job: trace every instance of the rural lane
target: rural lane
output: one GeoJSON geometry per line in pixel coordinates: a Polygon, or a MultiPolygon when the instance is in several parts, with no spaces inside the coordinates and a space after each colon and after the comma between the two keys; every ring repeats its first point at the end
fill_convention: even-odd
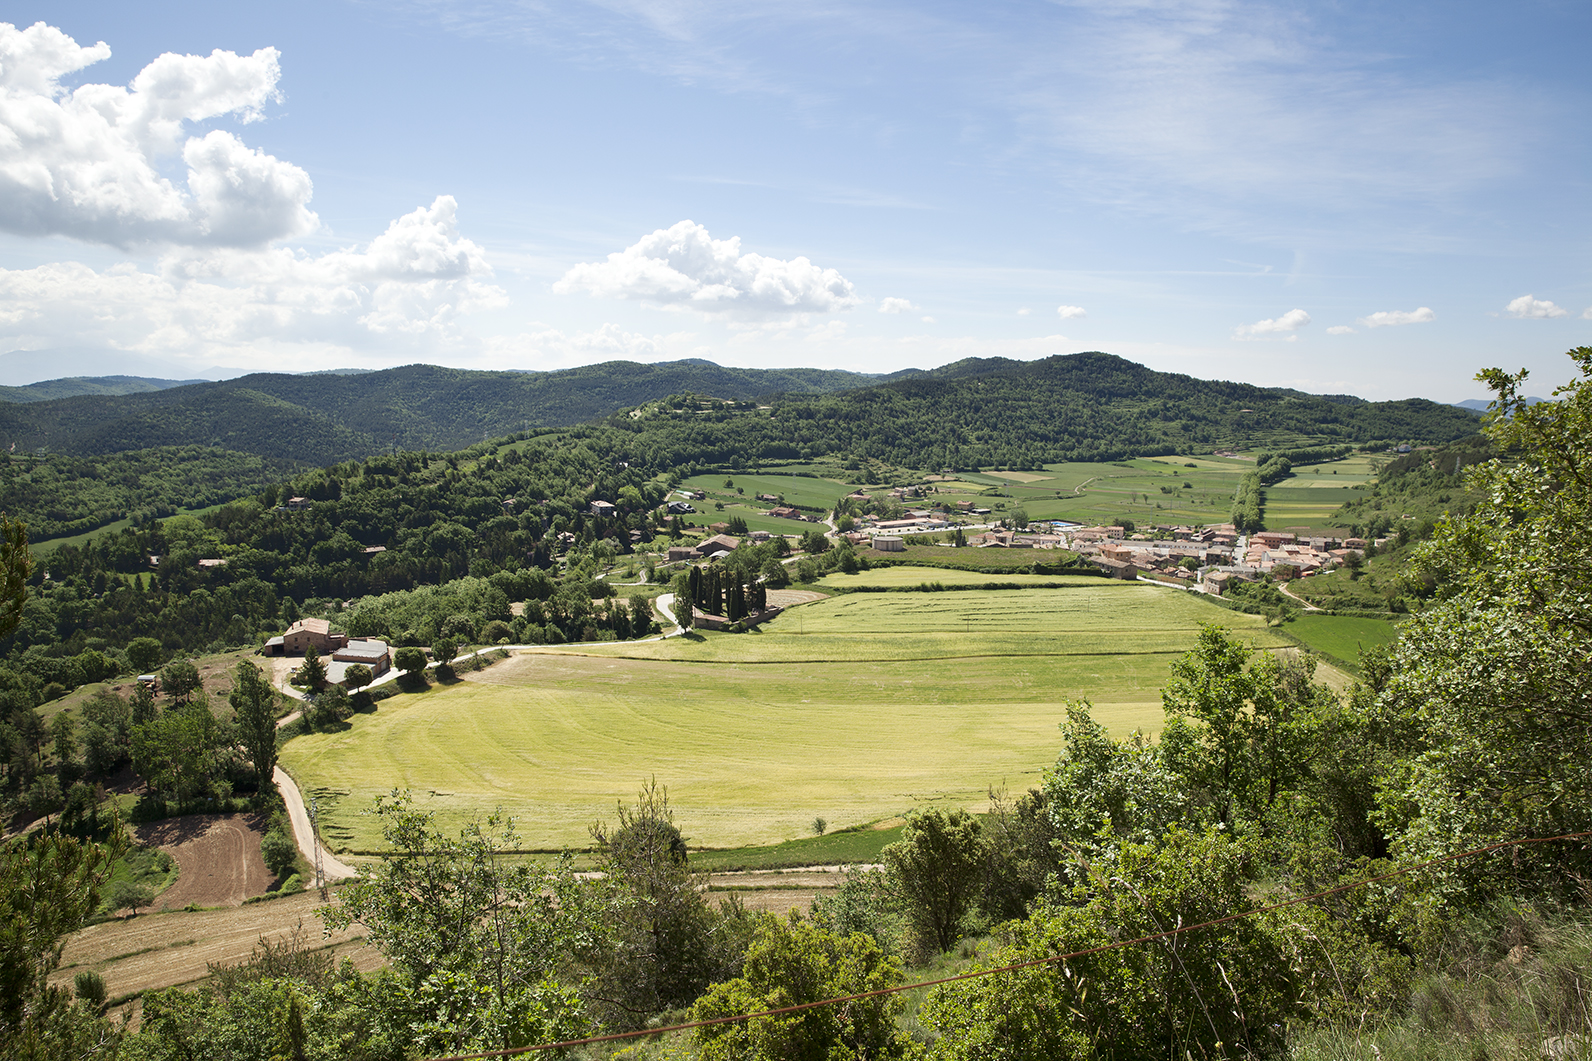
{"type": "MultiPolygon", "coordinates": [[[[313,867],[315,860],[315,846],[316,841],[302,796],[295,781],[278,765],[274,770],[273,779],[281,793],[288,811],[297,846],[313,867]]],[[[358,875],[358,870],[340,861],[322,844],[320,848],[323,872],[327,880],[349,879],[358,875]]]]}

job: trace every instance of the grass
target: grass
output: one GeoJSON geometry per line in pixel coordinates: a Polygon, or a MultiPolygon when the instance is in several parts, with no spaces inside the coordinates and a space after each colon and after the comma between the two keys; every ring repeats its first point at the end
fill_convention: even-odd
{"type": "Polygon", "coordinates": [[[809,506],[827,510],[855,488],[832,479],[785,475],[720,473],[698,475],[685,480],[680,489],[706,492],[709,509],[713,501],[742,502],[750,506],[767,508],[770,503],[756,501],[757,495],[766,494],[784,497],[788,505],[809,506]],[[728,488],[723,485],[726,479],[732,480],[734,485],[728,488]],[[737,495],[736,487],[745,492],[737,495]]]}
{"type": "Polygon", "coordinates": [[[655,642],[572,646],[523,654],[450,688],[392,698],[341,733],[300,736],[283,747],[282,763],[320,802],[334,846],[365,852],[380,846],[375,823],[360,812],[393,787],[408,788],[450,828],[499,806],[517,818],[526,848],[585,847],[589,822],[606,817],[649,776],[667,785],[683,831],[698,845],[724,848],[805,836],[818,815],[840,830],[935,804],[982,807],[990,784],[1020,791],[1035,782],[1060,749],[1056,728],[1070,699],[1089,698],[1100,721],[1117,734],[1161,724],[1159,693],[1171,661],[1192,646],[1200,622],[1218,617],[1261,646],[1285,643],[1256,617],[1217,612],[1186,594],[1151,586],[1098,581],[1095,586],[1008,591],[846,595],[795,608],[754,635],[713,634],[655,642]]]}
{"type": "MultiPolygon", "coordinates": [[[[913,588],[926,583],[954,587],[978,586],[995,584],[1031,587],[1084,587],[1098,589],[1103,580],[1097,576],[1083,575],[1050,576],[1004,571],[983,572],[908,566],[869,569],[853,574],[835,573],[820,579],[812,588],[828,592],[862,589],[894,589],[913,588]]],[[[1007,551],[979,550],[980,553],[1001,552],[1008,556],[1013,554],[1007,551]]]]}
{"type": "Polygon", "coordinates": [[[1398,636],[1395,623],[1386,620],[1345,616],[1331,616],[1305,613],[1287,626],[1287,631],[1311,650],[1343,662],[1357,673],[1360,654],[1362,650],[1390,643],[1398,636]]]}
{"type": "Polygon", "coordinates": [[[761,846],[693,851],[690,856],[690,865],[697,871],[727,872],[787,868],[798,866],[877,863],[884,847],[900,839],[904,827],[897,818],[881,823],[761,846]]]}

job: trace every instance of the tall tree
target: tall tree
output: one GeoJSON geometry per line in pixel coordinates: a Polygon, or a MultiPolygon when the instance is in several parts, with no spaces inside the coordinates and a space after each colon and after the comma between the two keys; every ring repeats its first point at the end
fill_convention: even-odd
{"type": "Polygon", "coordinates": [[[239,736],[254,766],[260,793],[265,794],[271,785],[277,754],[277,693],[259,667],[250,660],[238,662],[235,672],[235,685],[228,699],[234,711],[239,736]]]}

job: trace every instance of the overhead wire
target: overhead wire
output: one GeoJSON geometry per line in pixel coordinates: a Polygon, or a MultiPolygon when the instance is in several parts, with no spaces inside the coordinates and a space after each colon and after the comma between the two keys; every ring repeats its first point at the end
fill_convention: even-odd
{"type": "Polygon", "coordinates": [[[1398,867],[1385,873],[1202,922],[1066,953],[912,983],[743,1014],[738,1014],[672,1025],[485,1052],[435,1057],[429,1061],[476,1061],[517,1056],[535,1052],[620,1041],[784,1015],[1009,972],[1069,961],[1105,952],[1171,938],[1368,886],[1435,866],[1511,847],[1592,838],[1592,830],[1547,837],[1533,837],[1507,840],[1398,867]]]}

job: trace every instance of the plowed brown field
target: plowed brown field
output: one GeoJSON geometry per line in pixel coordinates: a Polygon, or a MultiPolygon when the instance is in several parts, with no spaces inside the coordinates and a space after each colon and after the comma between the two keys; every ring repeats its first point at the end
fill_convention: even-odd
{"type": "Polygon", "coordinates": [[[179,910],[191,904],[201,906],[239,906],[244,900],[264,893],[275,879],[262,860],[260,844],[266,823],[261,815],[190,815],[146,824],[135,829],[138,842],[163,849],[173,857],[179,868],[178,880],[156,899],[156,909],[179,910]]]}

